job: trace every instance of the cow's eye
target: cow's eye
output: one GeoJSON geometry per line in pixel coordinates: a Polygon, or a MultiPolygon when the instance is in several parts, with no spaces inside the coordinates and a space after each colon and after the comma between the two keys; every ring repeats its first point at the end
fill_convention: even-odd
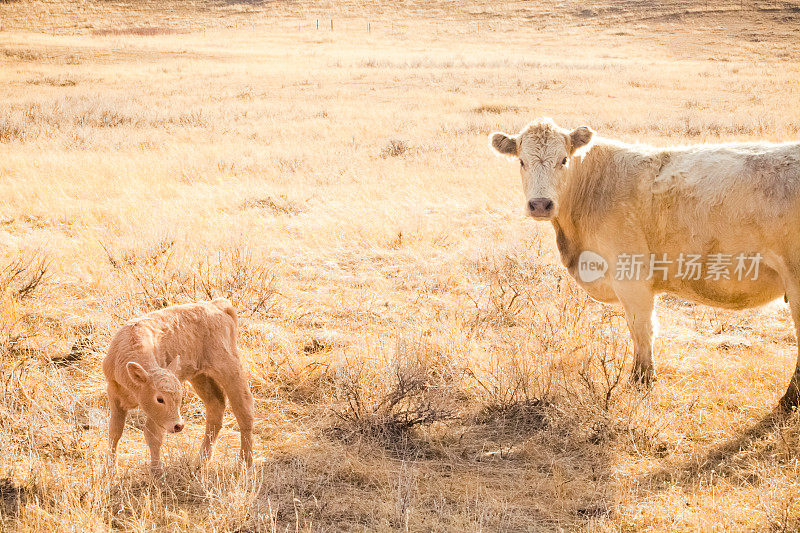
{"type": "Polygon", "coordinates": [[[564,157],[561,163],[562,166],[565,166],[567,163],[567,157],[564,157]]]}
{"type": "Polygon", "coordinates": [[[163,398],[161,397],[157,397],[157,401],[158,403],[163,404],[165,403],[163,398]]]}
{"type": "Polygon", "coordinates": [[[523,160],[520,159],[520,164],[522,168],[525,168],[525,164],[523,160]]]}

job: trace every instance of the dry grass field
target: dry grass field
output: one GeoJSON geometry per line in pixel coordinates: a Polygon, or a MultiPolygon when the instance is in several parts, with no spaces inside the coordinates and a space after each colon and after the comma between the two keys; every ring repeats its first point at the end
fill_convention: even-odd
{"type": "Polygon", "coordinates": [[[656,342],[657,385],[647,392],[628,385],[632,347],[621,309],[592,302],[560,266],[551,227],[525,218],[517,166],[489,153],[486,134],[497,129],[511,131],[544,114],[569,127],[587,123],[604,136],[658,144],[800,139],[800,5],[794,2],[482,1],[393,2],[0,0],[0,529],[11,531],[545,531],[788,531],[800,529],[800,433],[796,414],[774,422],[769,415],[786,387],[796,356],[794,329],[784,303],[744,312],[725,312],[663,296],[657,304],[662,333],[656,342]],[[166,436],[166,478],[151,477],[139,416],[134,416],[121,441],[118,475],[110,480],[104,469],[107,405],[100,365],[112,333],[127,319],[157,307],[217,296],[229,297],[240,312],[240,344],[256,399],[255,470],[237,468],[238,433],[229,411],[214,460],[205,468],[196,461],[204,423],[202,404],[187,385],[184,433],[166,436]]]}

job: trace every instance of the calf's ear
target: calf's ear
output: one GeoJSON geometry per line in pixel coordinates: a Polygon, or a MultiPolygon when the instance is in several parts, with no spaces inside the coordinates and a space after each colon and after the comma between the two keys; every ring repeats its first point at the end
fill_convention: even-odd
{"type": "Polygon", "coordinates": [[[569,134],[571,146],[573,151],[586,145],[591,141],[594,132],[590,128],[586,126],[580,126],[574,130],[569,134]]]}
{"type": "Polygon", "coordinates": [[[130,378],[137,384],[141,385],[145,384],[150,380],[149,375],[145,369],[139,364],[132,361],[127,363],[126,369],[130,378]]]}
{"type": "Polygon", "coordinates": [[[510,136],[501,132],[494,132],[489,135],[491,148],[500,155],[514,156],[518,155],[518,140],[517,136],[510,136]]]}

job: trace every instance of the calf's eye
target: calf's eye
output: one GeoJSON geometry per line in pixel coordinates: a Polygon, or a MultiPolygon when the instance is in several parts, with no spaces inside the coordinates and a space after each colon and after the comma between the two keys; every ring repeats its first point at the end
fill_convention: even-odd
{"type": "Polygon", "coordinates": [[[163,404],[165,403],[163,398],[161,397],[157,397],[157,401],[158,403],[163,404]]]}
{"type": "Polygon", "coordinates": [[[525,168],[525,164],[523,160],[520,160],[520,164],[522,168],[525,168]]]}
{"type": "Polygon", "coordinates": [[[568,158],[564,157],[561,163],[562,166],[565,166],[567,163],[567,159],[568,158]]]}

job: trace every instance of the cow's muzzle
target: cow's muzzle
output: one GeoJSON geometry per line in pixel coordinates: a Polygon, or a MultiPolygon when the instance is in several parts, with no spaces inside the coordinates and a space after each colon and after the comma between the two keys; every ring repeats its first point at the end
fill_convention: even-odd
{"type": "Polygon", "coordinates": [[[544,220],[549,220],[554,216],[555,206],[553,200],[546,198],[535,198],[528,201],[528,214],[535,219],[544,220]]]}

